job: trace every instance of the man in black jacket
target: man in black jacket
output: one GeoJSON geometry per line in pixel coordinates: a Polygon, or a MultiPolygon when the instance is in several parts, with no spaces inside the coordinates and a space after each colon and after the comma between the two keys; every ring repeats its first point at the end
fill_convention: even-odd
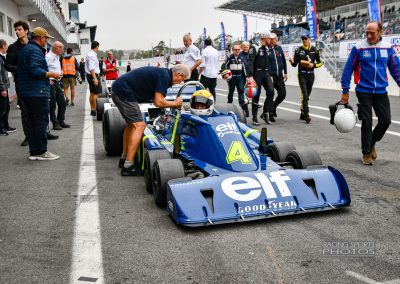
{"type": "Polygon", "coordinates": [[[274,102],[273,112],[269,114],[270,115],[272,122],[276,116],[277,117],[276,109],[281,102],[285,99],[286,95],[285,81],[288,79],[287,72],[287,66],[285,56],[281,46],[277,45],[278,37],[275,33],[271,33],[269,39],[268,45],[270,53],[269,52],[270,72],[272,78],[274,87],[277,92],[277,96],[274,102]]]}
{"type": "Polygon", "coordinates": [[[310,36],[304,34],[301,38],[303,45],[296,49],[294,53],[294,59],[290,58],[289,60],[292,66],[295,67],[298,65],[298,78],[301,91],[302,95],[301,100],[301,112],[300,119],[306,121],[306,123],[310,123],[311,119],[309,115],[309,110],[308,103],[315,77],[314,76],[314,68],[320,68],[323,64],[320,58],[319,51],[316,47],[311,44],[310,36]]]}
{"type": "MultiPolygon", "coordinates": [[[[24,46],[28,44],[29,38],[28,40],[29,26],[26,22],[22,21],[17,21],[14,25],[15,32],[17,36],[17,41],[12,44],[8,47],[7,54],[5,62],[5,69],[13,74],[15,84],[17,84],[17,80],[16,75],[18,70],[17,69],[18,56],[19,52],[24,46]]],[[[25,135],[25,139],[21,144],[21,146],[28,146],[27,131],[27,120],[28,116],[27,115],[26,108],[22,100],[18,96],[18,104],[20,108],[21,112],[21,117],[23,129],[25,135]]]]}
{"type": "Polygon", "coordinates": [[[270,65],[268,56],[269,50],[267,45],[268,39],[268,33],[264,33],[260,35],[260,44],[252,45],[249,52],[249,63],[247,73],[247,81],[251,82],[255,81],[257,85],[257,95],[253,99],[252,109],[253,119],[253,125],[260,125],[257,119],[258,108],[258,104],[262,86],[266,91],[266,99],[264,103],[263,109],[263,113],[260,117],[268,124],[272,124],[274,120],[273,116],[269,118],[269,113],[273,113],[273,102],[274,90],[272,80],[270,74],[270,65]]]}

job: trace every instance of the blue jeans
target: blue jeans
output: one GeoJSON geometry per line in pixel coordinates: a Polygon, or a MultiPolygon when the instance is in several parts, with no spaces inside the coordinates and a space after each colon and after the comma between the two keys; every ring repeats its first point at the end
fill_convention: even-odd
{"type": "Polygon", "coordinates": [[[38,155],[42,154],[47,151],[47,132],[49,121],[49,97],[21,97],[26,107],[27,117],[27,136],[29,143],[30,155],[38,155]]]}

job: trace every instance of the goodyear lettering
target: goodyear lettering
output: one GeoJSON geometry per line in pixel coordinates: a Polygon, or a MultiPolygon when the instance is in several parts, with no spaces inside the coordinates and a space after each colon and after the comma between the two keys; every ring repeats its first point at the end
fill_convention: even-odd
{"type": "Polygon", "coordinates": [[[254,213],[266,211],[267,209],[272,210],[288,209],[292,208],[296,208],[297,206],[296,202],[292,200],[288,201],[282,202],[269,201],[268,204],[268,209],[266,205],[267,204],[259,204],[247,206],[243,206],[238,208],[238,213],[242,214],[245,213],[254,213]]]}
{"type": "Polygon", "coordinates": [[[285,172],[281,171],[275,172],[270,172],[269,177],[263,173],[254,173],[255,178],[242,176],[232,177],[226,179],[222,181],[221,186],[222,190],[226,195],[232,199],[239,201],[245,202],[254,200],[258,198],[263,192],[267,199],[273,199],[277,198],[277,193],[271,183],[275,183],[277,189],[281,197],[287,197],[292,195],[286,183],[290,178],[285,172]]]}
{"type": "Polygon", "coordinates": [[[228,164],[230,164],[234,162],[239,162],[243,164],[251,164],[252,162],[250,157],[245,149],[243,145],[240,141],[233,141],[228,151],[226,158],[228,164]]]}

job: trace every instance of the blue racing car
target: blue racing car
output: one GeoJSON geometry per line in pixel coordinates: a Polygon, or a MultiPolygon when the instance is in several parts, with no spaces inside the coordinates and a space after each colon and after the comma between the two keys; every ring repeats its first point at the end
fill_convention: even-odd
{"type": "MultiPolygon", "coordinates": [[[[142,112],[147,125],[140,148],[136,156],[136,161],[143,168],[147,192],[153,192],[156,205],[165,208],[176,223],[186,226],[198,226],[254,220],[286,215],[335,209],[349,206],[351,202],[348,186],[342,174],[333,167],[323,166],[319,155],[311,149],[296,149],[292,144],[284,142],[276,142],[268,138],[266,127],[259,131],[247,125],[243,111],[235,104],[216,104],[211,115],[199,115],[191,113],[187,105],[181,110],[167,110],[159,109],[149,104],[144,104],[142,112]]],[[[122,145],[122,134],[124,123],[116,108],[108,108],[104,114],[103,125],[103,139],[107,153],[116,145],[122,145]]],[[[189,102],[192,92],[202,87],[200,83],[188,82],[178,89],[172,90],[166,97],[172,99],[183,94],[184,102],[189,102]]]]}

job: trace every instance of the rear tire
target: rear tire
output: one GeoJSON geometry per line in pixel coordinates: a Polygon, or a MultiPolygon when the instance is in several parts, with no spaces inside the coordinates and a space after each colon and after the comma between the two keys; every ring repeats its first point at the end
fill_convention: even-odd
{"type": "Polygon", "coordinates": [[[273,161],[277,163],[286,161],[286,158],[289,152],[296,149],[296,148],[293,144],[285,142],[274,142],[270,144],[269,144],[267,148],[267,153],[271,159],[273,161]]]}
{"type": "Polygon", "coordinates": [[[109,102],[108,98],[97,98],[96,101],[96,112],[97,120],[100,121],[102,120],[104,112],[104,104],[109,102]]]}
{"type": "Polygon", "coordinates": [[[289,152],[286,158],[286,162],[288,162],[296,169],[305,169],[311,166],[318,166],[322,165],[322,161],[318,153],[315,151],[311,149],[299,149],[301,150],[296,149],[289,152]]]}
{"type": "Polygon", "coordinates": [[[104,113],[103,118],[102,128],[103,132],[103,142],[105,150],[108,155],[121,155],[123,146],[123,134],[125,129],[126,123],[122,116],[117,108],[110,108],[104,113]]]}
{"type": "Polygon", "coordinates": [[[146,188],[147,192],[152,193],[153,193],[153,175],[154,163],[159,160],[164,159],[171,159],[170,153],[166,150],[162,149],[150,150],[145,149],[145,166],[144,175],[146,188]]]}
{"type": "Polygon", "coordinates": [[[102,83],[102,94],[101,92],[98,96],[98,98],[107,98],[108,96],[108,91],[105,83],[102,83]]]}
{"type": "Polygon", "coordinates": [[[215,107],[218,111],[223,112],[230,113],[228,112],[233,112],[237,115],[238,119],[238,121],[243,123],[246,124],[247,122],[246,116],[243,109],[239,106],[235,104],[231,103],[224,104],[218,103],[219,104],[215,104],[215,107]]]}
{"type": "Polygon", "coordinates": [[[181,178],[185,176],[184,172],[184,168],[182,162],[178,159],[162,159],[155,162],[153,172],[153,194],[155,202],[159,207],[166,207],[167,192],[166,187],[167,189],[167,182],[172,179],[181,178]]]}

